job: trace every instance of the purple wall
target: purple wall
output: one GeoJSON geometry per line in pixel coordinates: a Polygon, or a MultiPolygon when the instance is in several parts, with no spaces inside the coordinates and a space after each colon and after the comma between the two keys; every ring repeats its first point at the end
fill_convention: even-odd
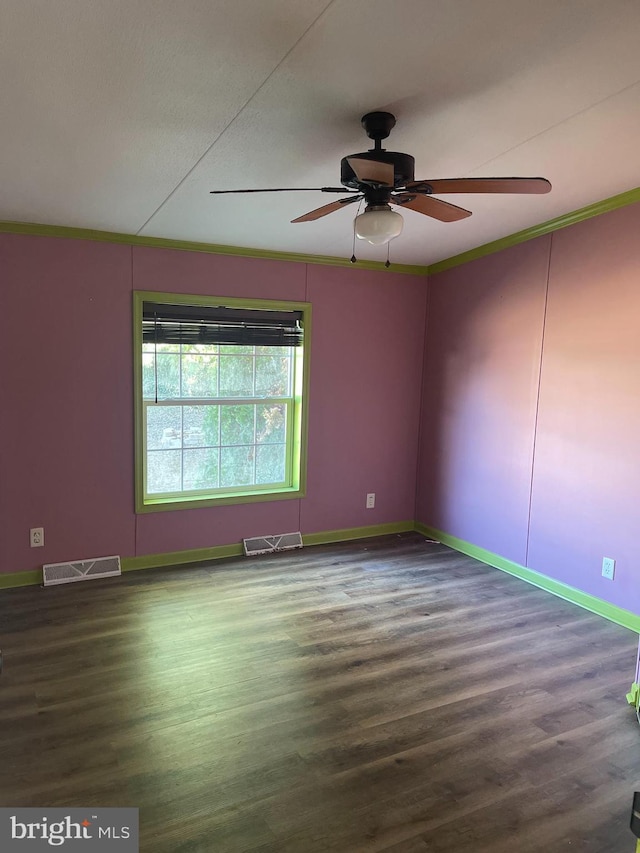
{"type": "Polygon", "coordinates": [[[417,519],[427,524],[632,611],[640,614],[640,544],[637,519],[640,500],[640,335],[637,330],[640,319],[640,205],[624,208],[434,276],[430,282],[417,519]],[[602,556],[617,559],[614,583],[601,577],[602,556]]]}
{"type": "Polygon", "coordinates": [[[549,237],[435,276],[430,288],[423,405],[422,450],[420,460],[420,488],[417,517],[435,527],[520,563],[525,561],[536,399],[549,248],[549,237]]]}
{"type": "Polygon", "coordinates": [[[417,390],[420,384],[426,298],[425,279],[406,275],[41,237],[0,235],[1,294],[0,335],[3,404],[0,410],[0,572],[23,572],[51,562],[115,553],[124,557],[178,551],[240,542],[242,537],[301,529],[303,533],[410,520],[414,517],[419,411],[417,390]],[[313,303],[308,491],[303,499],[135,515],[133,497],[132,289],[308,301],[313,303]],[[29,527],[45,526],[45,548],[29,548],[29,527]],[[377,491],[376,509],[365,510],[365,493],[377,491]]]}
{"type": "Polygon", "coordinates": [[[533,485],[529,551],[529,566],[626,608],[640,613],[640,241],[640,205],[634,205],[556,233],[553,242],[533,485]],[[602,556],[616,558],[615,582],[601,578],[602,556]]]}

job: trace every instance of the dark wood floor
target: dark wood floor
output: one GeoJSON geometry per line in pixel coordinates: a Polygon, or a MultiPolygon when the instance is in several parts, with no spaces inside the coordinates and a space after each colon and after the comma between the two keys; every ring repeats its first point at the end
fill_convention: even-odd
{"type": "Polygon", "coordinates": [[[633,678],[637,637],[630,632],[414,533],[200,567],[132,573],[121,578],[46,589],[31,587],[0,593],[0,627],[6,667],[0,682],[0,806],[136,806],[140,808],[142,850],[157,853],[249,853],[382,852],[529,853],[633,851],[635,842],[628,829],[632,792],[640,788],[640,728],[624,697],[633,678]]]}

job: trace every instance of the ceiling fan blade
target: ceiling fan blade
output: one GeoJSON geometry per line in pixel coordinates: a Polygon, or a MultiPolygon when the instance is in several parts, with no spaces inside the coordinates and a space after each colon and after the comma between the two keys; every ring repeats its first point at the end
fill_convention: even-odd
{"type": "Polygon", "coordinates": [[[551,184],[548,180],[538,177],[493,177],[489,178],[470,178],[440,179],[424,181],[414,181],[406,185],[407,190],[425,191],[429,193],[439,194],[456,193],[504,193],[541,194],[548,193],[551,189],[551,184]]]}
{"type": "Polygon", "coordinates": [[[351,157],[346,160],[353,170],[358,181],[375,183],[385,186],[394,186],[394,164],[361,158],[351,157]]]}
{"type": "Polygon", "coordinates": [[[292,223],[297,223],[315,220],[331,213],[339,209],[343,206],[362,199],[364,197],[358,194],[351,197],[333,202],[311,211],[293,220],[292,223]]]}
{"type": "Polygon", "coordinates": [[[409,208],[415,211],[444,222],[458,221],[471,216],[471,212],[465,209],[433,197],[429,195],[416,195],[408,193],[403,193],[391,197],[391,203],[404,208],[409,208]]]}
{"type": "Polygon", "coordinates": [[[295,188],[280,188],[258,189],[216,190],[210,192],[210,194],[227,194],[250,193],[292,192],[300,191],[301,192],[309,192],[314,191],[332,193],[353,193],[353,190],[343,187],[329,187],[301,188],[297,187],[295,188]]]}

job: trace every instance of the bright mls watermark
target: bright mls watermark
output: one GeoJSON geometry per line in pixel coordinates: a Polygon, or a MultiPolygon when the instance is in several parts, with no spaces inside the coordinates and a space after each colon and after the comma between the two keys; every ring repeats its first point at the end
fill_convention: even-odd
{"type": "Polygon", "coordinates": [[[35,853],[57,849],[78,853],[138,853],[138,808],[91,808],[85,809],[41,808],[0,808],[0,852],[5,853],[35,853]]]}

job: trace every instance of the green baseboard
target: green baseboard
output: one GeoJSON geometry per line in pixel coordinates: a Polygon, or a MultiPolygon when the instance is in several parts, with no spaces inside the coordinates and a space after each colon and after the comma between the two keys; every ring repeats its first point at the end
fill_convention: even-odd
{"type": "Polygon", "coordinates": [[[396,534],[414,531],[416,526],[412,520],[403,522],[389,523],[363,527],[342,529],[308,534],[303,534],[303,543],[309,546],[313,545],[326,544],[378,536],[396,534]]]}
{"type": "Polygon", "coordinates": [[[640,634],[640,616],[533,570],[523,566],[466,541],[420,523],[416,523],[415,530],[429,538],[433,538],[450,547],[502,571],[506,572],[542,589],[626,628],[640,634]]]}
{"type": "Polygon", "coordinates": [[[0,589],[13,588],[24,586],[41,584],[43,579],[41,570],[35,570],[8,574],[0,574],[0,589]]]}
{"type": "MultiPolygon", "coordinates": [[[[242,544],[238,543],[190,550],[121,558],[121,567],[123,572],[174,566],[199,562],[206,562],[233,557],[242,556],[244,552],[242,544]]],[[[412,531],[414,531],[414,521],[406,521],[353,528],[318,532],[303,535],[303,541],[306,546],[332,543],[412,531]]],[[[0,574],[0,589],[41,584],[43,572],[36,570],[18,573],[0,574]]]]}
{"type": "Polygon", "coordinates": [[[634,682],[631,686],[630,692],[626,696],[628,703],[634,707],[640,708],[640,683],[634,682]]]}
{"type": "Polygon", "coordinates": [[[134,571],[155,568],[175,566],[185,564],[223,559],[242,555],[244,552],[241,544],[231,544],[206,548],[131,557],[121,558],[121,567],[123,572],[134,571]]]}
{"type": "MultiPolygon", "coordinates": [[[[244,552],[242,543],[214,547],[127,558],[121,558],[121,564],[123,572],[152,568],[175,566],[191,563],[211,561],[233,557],[242,556],[244,552]]],[[[414,521],[382,524],[364,527],[325,531],[303,535],[303,543],[307,546],[332,543],[412,531],[414,530],[414,521]]]]}

